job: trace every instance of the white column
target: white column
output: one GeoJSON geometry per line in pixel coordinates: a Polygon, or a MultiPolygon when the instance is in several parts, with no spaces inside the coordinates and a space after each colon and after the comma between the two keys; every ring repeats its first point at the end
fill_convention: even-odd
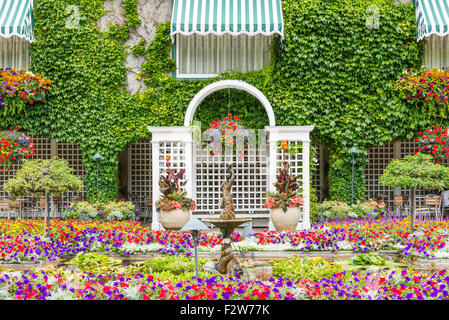
{"type": "Polygon", "coordinates": [[[159,164],[159,141],[154,141],[153,139],[152,144],[152,219],[151,230],[158,230],[163,229],[159,222],[159,218],[158,214],[156,210],[156,202],[160,196],[159,183],[158,185],[160,171],[159,164]]]}
{"type": "MultiPolygon", "coordinates": [[[[277,158],[276,160],[277,152],[277,141],[270,132],[269,134],[269,155],[268,160],[269,158],[268,169],[268,190],[271,192],[276,192],[274,184],[276,182],[277,166],[277,158]]],[[[269,219],[269,223],[268,228],[271,232],[275,230],[270,214],[269,219]]]]}
{"type": "Polygon", "coordinates": [[[303,178],[302,184],[304,205],[303,206],[303,216],[302,227],[299,223],[296,230],[302,230],[310,228],[310,173],[310,147],[309,149],[310,144],[310,140],[302,140],[302,164],[303,174],[302,178],[303,178]]]}
{"type": "MultiPolygon", "coordinates": [[[[187,181],[185,187],[186,193],[187,191],[187,196],[190,197],[194,198],[193,181],[193,151],[192,134],[190,134],[190,139],[192,140],[185,142],[185,169],[186,169],[185,173],[187,181]]],[[[190,215],[192,215],[192,212],[190,212],[190,215]]]]}

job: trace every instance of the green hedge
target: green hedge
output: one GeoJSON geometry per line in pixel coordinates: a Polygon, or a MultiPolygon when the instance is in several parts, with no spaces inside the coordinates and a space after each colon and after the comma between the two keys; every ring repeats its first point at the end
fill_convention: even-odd
{"type": "MultiPolygon", "coordinates": [[[[419,128],[425,128],[434,120],[426,110],[408,107],[394,92],[392,86],[403,70],[420,65],[420,45],[415,42],[416,31],[413,5],[396,5],[392,0],[283,0],[285,39],[274,43],[272,63],[259,72],[222,74],[217,79],[241,79],[259,88],[273,105],[278,125],[305,125],[314,124],[313,139],[316,143],[325,143],[331,152],[330,189],[337,198],[350,199],[350,179],[351,161],[346,150],[353,146],[363,150],[403,137],[410,137],[419,128]],[[368,28],[366,24],[372,20],[375,11],[372,6],[379,11],[379,28],[368,28]]],[[[126,21],[125,26],[111,25],[109,31],[102,33],[95,22],[103,14],[103,0],[34,0],[36,42],[31,45],[32,71],[51,79],[53,90],[44,104],[27,108],[27,115],[11,115],[0,120],[0,127],[21,126],[30,133],[64,142],[77,143],[82,150],[86,173],[85,179],[90,200],[96,198],[96,162],[91,158],[97,151],[103,155],[100,173],[101,201],[117,198],[118,153],[132,143],[149,137],[146,126],[182,125],[186,109],[190,101],[199,90],[216,79],[203,81],[177,80],[165,74],[175,68],[174,61],[169,58],[172,47],[169,35],[169,22],[159,25],[154,40],[145,47],[143,40],[130,54],[140,54],[145,56],[141,77],[150,88],[142,94],[131,95],[126,90],[126,70],[123,63],[128,52],[124,45],[130,29],[139,24],[135,0],[122,0],[126,21]],[[79,29],[68,29],[65,22],[73,17],[73,11],[65,11],[69,5],[79,6],[81,16],[79,29]]],[[[248,94],[232,91],[230,111],[248,121],[247,126],[260,128],[267,124],[267,117],[259,102],[248,94]]],[[[221,116],[228,111],[229,92],[225,90],[211,95],[201,104],[195,117],[205,123],[221,116]]],[[[357,163],[357,195],[363,194],[363,171],[366,161],[361,158],[357,163]]]]}

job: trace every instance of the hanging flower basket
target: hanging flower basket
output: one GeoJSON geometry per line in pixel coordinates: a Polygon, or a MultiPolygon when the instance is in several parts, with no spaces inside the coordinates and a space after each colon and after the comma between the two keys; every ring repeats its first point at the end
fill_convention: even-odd
{"type": "Polygon", "coordinates": [[[418,132],[418,137],[415,141],[418,143],[417,150],[418,150],[415,154],[419,152],[422,153],[431,155],[434,159],[434,163],[440,163],[443,158],[449,158],[449,128],[442,128],[439,123],[438,125],[431,128],[427,129],[423,132],[418,132]]]}
{"type": "Polygon", "coordinates": [[[9,171],[11,168],[11,166],[19,162],[20,160],[29,158],[33,155],[35,155],[35,145],[33,139],[27,136],[24,133],[17,131],[21,128],[18,126],[15,128],[3,133],[0,139],[0,164],[1,166],[0,171],[3,173],[5,169],[9,171]]]}
{"type": "Polygon", "coordinates": [[[231,113],[217,121],[213,121],[209,124],[209,128],[203,133],[211,147],[210,156],[217,156],[224,154],[223,149],[223,144],[227,149],[230,145],[233,151],[235,149],[239,159],[241,159],[245,156],[244,149],[245,137],[249,136],[248,130],[243,126],[241,118],[237,116],[233,116],[231,113]]]}
{"type": "Polygon", "coordinates": [[[0,69],[0,107],[4,107],[4,116],[8,113],[13,114],[20,112],[25,109],[25,105],[32,105],[36,102],[41,102],[45,101],[47,92],[51,89],[49,85],[51,84],[51,80],[42,78],[39,74],[34,74],[23,69],[17,71],[13,69],[8,68],[6,69],[0,69]]]}

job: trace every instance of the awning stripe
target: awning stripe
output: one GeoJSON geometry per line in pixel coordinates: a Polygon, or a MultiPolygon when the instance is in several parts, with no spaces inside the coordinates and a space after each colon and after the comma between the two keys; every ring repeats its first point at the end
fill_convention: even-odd
{"type": "Polygon", "coordinates": [[[219,35],[226,34],[236,35],[241,34],[253,35],[262,34],[266,35],[279,34],[283,39],[283,25],[281,0],[174,0],[171,25],[171,36],[174,41],[174,34],[181,34],[185,35],[194,34],[198,34],[202,35],[213,34],[219,35]]]}
{"type": "Polygon", "coordinates": [[[25,39],[31,42],[34,41],[33,24],[34,24],[32,8],[33,8],[33,0],[2,0],[0,7],[0,36],[6,38],[13,36],[17,36],[25,39]]]}
{"type": "Polygon", "coordinates": [[[449,6],[446,0],[415,0],[414,2],[416,11],[417,31],[417,41],[434,34],[441,36],[449,35],[449,6]]]}

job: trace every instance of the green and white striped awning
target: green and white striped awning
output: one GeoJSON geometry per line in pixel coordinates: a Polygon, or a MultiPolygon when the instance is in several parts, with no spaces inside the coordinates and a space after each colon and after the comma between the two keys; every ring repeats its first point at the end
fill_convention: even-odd
{"type": "Polygon", "coordinates": [[[415,7],[416,11],[417,31],[417,41],[434,34],[441,36],[449,35],[449,0],[414,0],[415,7]]]}
{"type": "Polygon", "coordinates": [[[241,34],[254,35],[261,34],[269,36],[269,35],[278,34],[283,38],[283,18],[282,13],[281,0],[174,0],[171,24],[171,36],[173,41],[176,34],[181,34],[185,35],[196,34],[202,35],[213,34],[219,35],[226,34],[237,35],[241,34]]]}
{"type": "Polygon", "coordinates": [[[34,24],[32,8],[33,8],[33,0],[0,0],[0,37],[8,38],[12,36],[17,36],[25,39],[31,42],[34,41],[33,24],[34,24]]]}

